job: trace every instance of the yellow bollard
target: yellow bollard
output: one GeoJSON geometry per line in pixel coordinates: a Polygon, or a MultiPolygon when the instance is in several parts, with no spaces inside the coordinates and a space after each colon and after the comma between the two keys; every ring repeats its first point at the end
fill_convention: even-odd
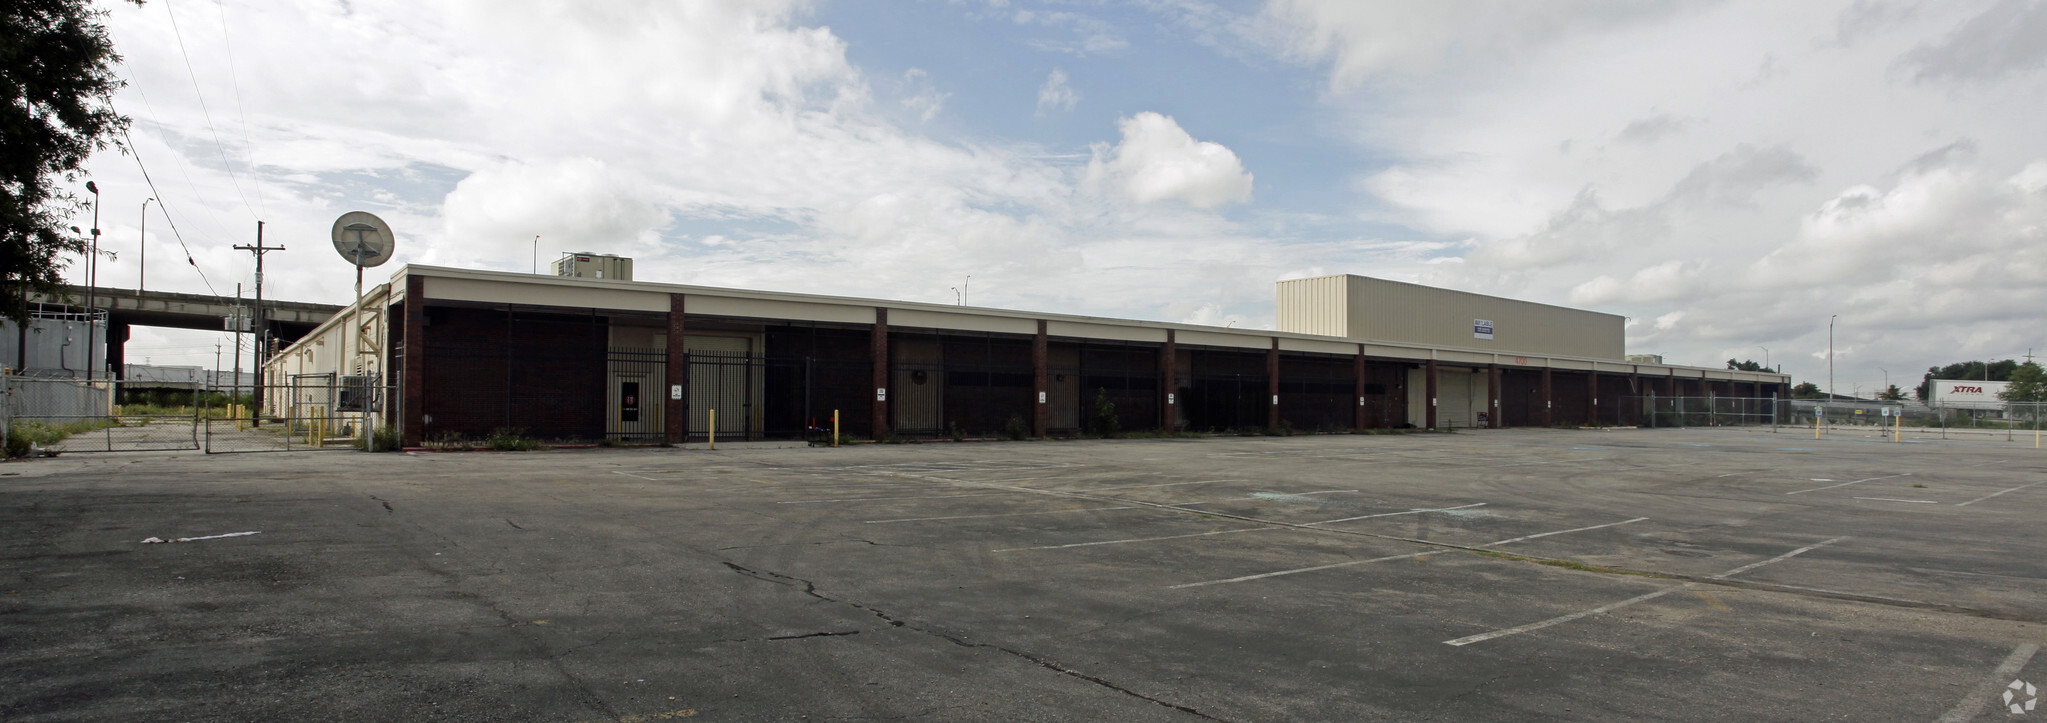
{"type": "Polygon", "coordinates": [[[708,410],[709,423],[708,438],[710,450],[715,450],[716,420],[716,409],[708,410]]]}
{"type": "Polygon", "coordinates": [[[831,446],[838,447],[839,443],[840,427],[839,410],[835,409],[832,416],[833,422],[833,434],[831,446]]]}

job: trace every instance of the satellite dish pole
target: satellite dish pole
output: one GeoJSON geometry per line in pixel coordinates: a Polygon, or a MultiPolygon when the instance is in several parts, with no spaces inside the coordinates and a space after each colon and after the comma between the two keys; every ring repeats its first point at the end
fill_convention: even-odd
{"type": "Polygon", "coordinates": [[[365,212],[347,212],[335,221],[331,236],[337,252],[355,267],[355,303],[351,306],[349,323],[342,331],[344,348],[348,349],[346,366],[338,376],[355,376],[369,380],[358,393],[358,402],[363,419],[364,449],[375,452],[375,417],[377,393],[381,388],[382,375],[376,363],[364,364],[360,374],[348,374],[360,360],[363,349],[363,334],[361,326],[363,268],[381,265],[390,259],[395,241],[389,225],[375,215],[365,212]],[[353,330],[353,344],[348,336],[353,330]]]}

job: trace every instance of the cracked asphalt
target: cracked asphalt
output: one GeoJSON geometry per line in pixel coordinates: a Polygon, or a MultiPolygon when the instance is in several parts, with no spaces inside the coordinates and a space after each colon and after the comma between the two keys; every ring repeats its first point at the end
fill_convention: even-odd
{"type": "Polygon", "coordinates": [[[2001,701],[2011,679],[2047,684],[2047,665],[2033,659],[2047,632],[2047,454],[2024,442],[1983,439],[1888,443],[1869,436],[1667,429],[1602,431],[1515,430],[1428,435],[871,445],[838,448],[607,449],[511,453],[74,454],[0,466],[0,720],[1204,720],[2026,720],[2001,701]]]}

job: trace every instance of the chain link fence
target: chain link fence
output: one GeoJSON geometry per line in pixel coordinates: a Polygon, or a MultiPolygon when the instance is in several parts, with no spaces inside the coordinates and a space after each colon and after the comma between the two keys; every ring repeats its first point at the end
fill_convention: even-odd
{"type": "Polygon", "coordinates": [[[45,453],[198,450],[196,419],[202,393],[198,389],[170,387],[157,383],[41,378],[10,375],[0,378],[0,438],[6,439],[9,455],[45,453]]]}
{"type": "Polygon", "coordinates": [[[1715,396],[1693,397],[1644,396],[1623,398],[1624,406],[1639,411],[1639,426],[1652,427],[1776,426],[1786,419],[1787,407],[1775,397],[1723,397],[1715,396]]]}
{"type": "Polygon", "coordinates": [[[1668,397],[1646,396],[1625,398],[1630,409],[1640,410],[1643,427],[1765,427],[1775,429],[1803,429],[1823,434],[1856,434],[1897,439],[1934,438],[2001,438],[2007,441],[2022,441],[2022,437],[2040,438],[2047,427],[2047,402],[2010,402],[2000,408],[1944,407],[1905,402],[1784,399],[1769,397],[1668,397]]]}
{"type": "Polygon", "coordinates": [[[375,384],[370,377],[319,375],[292,375],[284,383],[214,388],[210,400],[220,403],[201,412],[199,437],[206,453],[232,453],[322,450],[348,450],[395,451],[399,444],[397,431],[386,422],[385,405],[397,393],[394,387],[375,384]]]}

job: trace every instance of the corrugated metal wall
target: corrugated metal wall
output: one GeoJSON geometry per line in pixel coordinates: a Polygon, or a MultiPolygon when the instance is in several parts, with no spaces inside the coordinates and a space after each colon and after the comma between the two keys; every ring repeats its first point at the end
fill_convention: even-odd
{"type": "Polygon", "coordinates": [[[1326,276],[1278,282],[1278,318],[1281,331],[1343,337],[1351,336],[1348,318],[1351,307],[1347,304],[1349,276],[1326,276]]]}
{"type": "Polygon", "coordinates": [[[1496,350],[1505,353],[1620,359],[1624,358],[1624,320],[1621,316],[1359,276],[1348,275],[1279,282],[1278,327],[1283,331],[1427,345],[1496,350]],[[1493,321],[1493,339],[1479,338],[1474,332],[1475,320],[1493,321]]]}

